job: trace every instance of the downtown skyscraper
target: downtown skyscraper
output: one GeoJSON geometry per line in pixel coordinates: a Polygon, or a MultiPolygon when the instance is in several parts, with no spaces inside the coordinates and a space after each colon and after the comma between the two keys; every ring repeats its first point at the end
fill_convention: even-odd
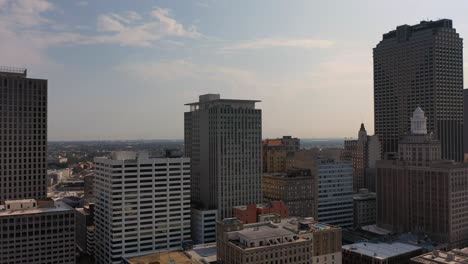
{"type": "Polygon", "coordinates": [[[375,133],[381,141],[384,157],[396,156],[398,149],[398,142],[409,130],[410,124],[409,119],[413,110],[419,106],[424,110],[428,119],[428,133],[432,133],[440,140],[442,148],[442,158],[459,161],[463,160],[463,47],[462,39],[453,27],[451,20],[444,19],[436,21],[423,21],[419,24],[411,26],[407,25],[402,25],[384,35],[373,51],[374,63],[374,95],[375,133]]]}
{"type": "Polygon", "coordinates": [[[233,216],[233,206],[262,203],[262,131],[261,110],[255,108],[256,100],[245,100],[221,99],[219,94],[200,95],[199,102],[189,103],[190,111],[185,113],[185,154],[191,158],[192,182],[192,204],[196,209],[209,210],[216,209],[218,220],[233,216]]]}
{"type": "Polygon", "coordinates": [[[27,78],[27,69],[4,67],[0,69],[0,204],[4,204],[7,199],[32,199],[45,198],[47,194],[46,178],[47,174],[46,159],[47,137],[47,80],[27,78]]]}

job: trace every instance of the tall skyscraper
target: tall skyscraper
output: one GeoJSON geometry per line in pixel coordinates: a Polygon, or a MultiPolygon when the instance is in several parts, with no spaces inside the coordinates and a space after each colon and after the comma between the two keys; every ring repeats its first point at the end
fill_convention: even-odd
{"type": "Polygon", "coordinates": [[[218,209],[218,219],[222,219],[232,216],[234,206],[249,204],[258,204],[262,202],[262,144],[261,109],[255,109],[255,103],[260,101],[247,100],[221,99],[219,94],[200,95],[199,102],[189,103],[190,111],[185,113],[185,152],[192,162],[192,203],[194,207],[206,209],[218,209]]]}
{"type": "Polygon", "coordinates": [[[4,204],[5,200],[14,199],[32,199],[45,198],[47,194],[47,186],[46,181],[47,173],[46,162],[47,140],[47,80],[27,78],[27,70],[7,67],[0,67],[0,204],[4,204]]]}
{"type": "Polygon", "coordinates": [[[112,153],[111,158],[98,157],[94,159],[96,165],[95,172],[95,223],[96,229],[95,240],[96,244],[95,253],[97,263],[114,264],[122,264],[122,257],[130,257],[170,250],[181,249],[183,241],[190,240],[190,160],[186,158],[150,158],[147,153],[138,153],[126,151],[112,153]]]}
{"type": "Polygon", "coordinates": [[[374,90],[375,132],[382,142],[384,156],[396,156],[398,148],[398,140],[409,131],[409,118],[413,110],[419,106],[424,109],[428,118],[428,133],[434,133],[441,143],[442,149],[442,158],[459,161],[463,160],[463,47],[462,39],[453,27],[451,20],[444,19],[436,21],[423,21],[419,24],[411,26],[407,25],[402,25],[383,35],[383,38],[373,50],[374,62],[374,90]]]}

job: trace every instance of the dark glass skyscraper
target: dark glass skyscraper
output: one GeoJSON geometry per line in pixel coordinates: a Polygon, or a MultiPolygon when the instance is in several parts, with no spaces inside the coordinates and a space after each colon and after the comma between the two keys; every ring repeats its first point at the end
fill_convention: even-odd
{"type": "Polygon", "coordinates": [[[388,32],[374,49],[374,97],[375,131],[381,141],[384,156],[391,156],[397,153],[399,139],[409,132],[409,118],[413,110],[420,106],[428,118],[428,132],[433,133],[440,140],[442,147],[442,158],[459,161],[463,160],[463,47],[462,39],[453,27],[451,20],[443,19],[436,21],[423,21],[419,24],[411,26],[407,25],[398,26],[395,30],[388,32]]]}
{"type": "Polygon", "coordinates": [[[5,67],[0,67],[0,204],[11,199],[38,199],[47,197],[46,168],[47,126],[47,80],[26,78],[26,69],[21,69],[5,67]]]}

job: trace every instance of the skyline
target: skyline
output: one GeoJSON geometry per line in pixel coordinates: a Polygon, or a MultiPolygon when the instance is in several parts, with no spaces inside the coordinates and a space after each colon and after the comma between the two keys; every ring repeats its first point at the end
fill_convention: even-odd
{"type": "Polygon", "coordinates": [[[299,1],[292,6],[280,1],[235,2],[207,0],[189,2],[179,1],[113,1],[111,8],[107,1],[90,1],[0,0],[2,47],[0,51],[5,66],[27,67],[29,77],[49,80],[49,141],[73,140],[183,139],[183,113],[189,109],[184,104],[198,100],[199,94],[220,93],[222,98],[262,100],[258,107],[263,110],[263,138],[287,135],[303,138],[332,138],[355,137],[362,121],[369,133],[373,135],[373,100],[372,49],[380,41],[383,34],[403,24],[413,25],[422,20],[445,18],[452,19],[456,29],[462,38],[468,34],[468,21],[461,12],[468,3],[457,1],[456,9],[434,1],[399,2],[390,4],[359,1],[351,3],[299,1]]]}

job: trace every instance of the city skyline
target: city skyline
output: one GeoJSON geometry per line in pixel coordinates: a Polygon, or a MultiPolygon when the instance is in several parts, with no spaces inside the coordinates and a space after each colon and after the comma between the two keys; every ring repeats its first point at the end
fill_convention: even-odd
{"type": "Polygon", "coordinates": [[[104,1],[82,1],[6,0],[0,1],[1,31],[4,40],[0,54],[4,60],[3,64],[28,68],[28,77],[49,79],[49,140],[183,139],[183,103],[195,100],[199,94],[220,93],[226,98],[261,100],[260,107],[264,110],[263,125],[263,138],[293,135],[302,138],[340,138],[354,136],[358,124],[364,121],[369,133],[373,134],[373,102],[372,50],[384,34],[402,24],[414,25],[423,20],[452,19],[455,27],[462,38],[468,33],[468,21],[461,12],[468,4],[457,0],[457,5],[449,6],[442,3],[415,1],[408,4],[382,3],[359,1],[354,3],[299,1],[294,6],[278,1],[237,2],[204,0],[190,2],[182,1],[116,1],[110,6],[104,1]]]}

